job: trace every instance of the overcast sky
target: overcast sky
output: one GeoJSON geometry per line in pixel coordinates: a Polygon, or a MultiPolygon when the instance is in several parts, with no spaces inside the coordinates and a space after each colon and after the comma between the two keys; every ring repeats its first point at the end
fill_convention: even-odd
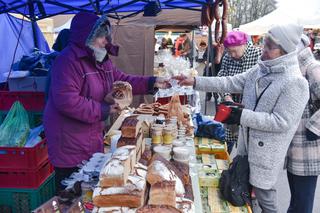
{"type": "Polygon", "coordinates": [[[285,10],[289,13],[293,15],[296,14],[300,17],[303,16],[308,16],[312,15],[316,13],[320,13],[320,0],[276,0],[278,3],[278,5],[277,5],[280,9],[285,10]]]}

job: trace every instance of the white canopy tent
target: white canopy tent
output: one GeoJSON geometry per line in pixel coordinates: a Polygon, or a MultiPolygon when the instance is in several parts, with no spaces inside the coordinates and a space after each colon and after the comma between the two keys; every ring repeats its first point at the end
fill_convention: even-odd
{"type": "Polygon", "coordinates": [[[250,35],[261,35],[267,32],[273,25],[277,24],[292,23],[296,23],[300,25],[304,26],[304,28],[316,28],[320,27],[320,13],[313,14],[307,15],[309,16],[300,17],[299,18],[297,14],[294,14],[296,15],[290,14],[288,10],[278,9],[277,9],[272,12],[252,22],[242,25],[240,25],[239,30],[247,33],[250,35]]]}

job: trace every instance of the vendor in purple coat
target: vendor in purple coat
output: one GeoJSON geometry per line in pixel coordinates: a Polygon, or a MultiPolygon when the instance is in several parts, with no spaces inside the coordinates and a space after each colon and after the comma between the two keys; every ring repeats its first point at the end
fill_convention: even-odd
{"type": "Polygon", "coordinates": [[[169,84],[160,78],[129,75],[121,71],[114,66],[108,56],[117,54],[117,48],[111,44],[111,27],[106,15],[100,18],[96,15],[89,13],[80,12],[73,19],[71,24],[69,44],[61,53],[54,62],[52,69],[51,87],[49,93],[49,97],[44,114],[44,123],[46,136],[48,145],[49,159],[55,168],[57,188],[59,192],[62,188],[61,181],[72,173],[77,170],[77,165],[91,157],[93,153],[99,152],[103,152],[103,121],[111,114],[119,112],[119,106],[111,101],[107,103],[104,99],[112,91],[112,85],[114,81],[128,81],[132,86],[133,90],[133,94],[150,94],[154,92],[154,88],[159,87],[164,88],[169,84]]]}

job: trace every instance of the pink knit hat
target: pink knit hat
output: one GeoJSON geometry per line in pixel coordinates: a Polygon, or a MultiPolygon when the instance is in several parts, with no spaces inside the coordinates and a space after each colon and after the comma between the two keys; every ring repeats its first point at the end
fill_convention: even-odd
{"type": "Polygon", "coordinates": [[[246,33],[239,31],[232,31],[228,33],[226,39],[224,41],[224,45],[225,47],[238,46],[246,44],[248,40],[248,35],[246,33]]]}

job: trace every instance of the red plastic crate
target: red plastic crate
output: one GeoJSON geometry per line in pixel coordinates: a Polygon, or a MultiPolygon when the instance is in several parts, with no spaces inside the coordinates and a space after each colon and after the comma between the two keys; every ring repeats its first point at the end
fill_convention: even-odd
{"type": "Polygon", "coordinates": [[[0,147],[0,170],[11,169],[29,170],[36,169],[46,161],[48,160],[48,149],[46,139],[45,139],[33,147],[0,147]]]}
{"type": "Polygon", "coordinates": [[[33,111],[40,112],[44,110],[45,104],[45,93],[43,92],[16,92],[4,91],[0,91],[0,111],[9,111],[12,105],[15,101],[19,101],[23,104],[24,108],[28,111],[33,111]]]}
{"type": "Polygon", "coordinates": [[[0,188],[37,188],[52,174],[54,170],[53,167],[48,160],[47,161],[43,163],[40,167],[34,170],[30,170],[10,169],[4,170],[0,169],[0,188]]]}

